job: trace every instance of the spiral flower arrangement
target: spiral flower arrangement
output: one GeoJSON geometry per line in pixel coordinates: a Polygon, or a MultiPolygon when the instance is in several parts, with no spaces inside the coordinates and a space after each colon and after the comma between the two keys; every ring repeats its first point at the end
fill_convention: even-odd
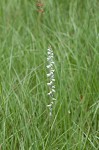
{"type": "Polygon", "coordinates": [[[55,83],[54,70],[55,72],[54,67],[54,57],[53,52],[50,46],[47,51],[47,75],[48,83],[47,83],[49,91],[48,94],[50,100],[50,104],[47,105],[48,108],[49,106],[50,114],[48,115],[52,116],[52,108],[53,104],[56,99],[54,98],[55,88],[55,83]]]}

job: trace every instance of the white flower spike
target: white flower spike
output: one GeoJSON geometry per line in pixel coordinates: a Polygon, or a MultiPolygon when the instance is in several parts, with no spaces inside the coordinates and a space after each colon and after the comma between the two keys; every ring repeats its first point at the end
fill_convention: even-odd
{"type": "Polygon", "coordinates": [[[55,73],[54,67],[54,63],[55,65],[53,58],[54,60],[54,55],[52,50],[50,46],[47,51],[47,64],[46,69],[47,67],[47,73],[48,83],[47,83],[49,90],[48,95],[50,99],[50,104],[46,106],[49,107],[49,112],[50,110],[49,115],[52,116],[52,106],[54,102],[56,99],[54,97],[55,89],[55,84],[54,86],[55,82],[54,71],[55,73]]]}

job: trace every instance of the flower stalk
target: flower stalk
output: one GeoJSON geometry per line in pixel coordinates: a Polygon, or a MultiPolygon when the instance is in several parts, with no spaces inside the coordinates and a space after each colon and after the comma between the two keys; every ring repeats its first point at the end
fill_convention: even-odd
{"type": "Polygon", "coordinates": [[[55,72],[54,67],[54,57],[53,52],[50,46],[47,51],[47,67],[46,65],[47,69],[47,75],[48,83],[47,83],[49,91],[48,94],[50,100],[50,104],[47,105],[47,107],[48,107],[50,112],[49,115],[52,116],[52,109],[54,102],[56,99],[54,98],[55,88],[55,83],[54,70],[55,72]]]}

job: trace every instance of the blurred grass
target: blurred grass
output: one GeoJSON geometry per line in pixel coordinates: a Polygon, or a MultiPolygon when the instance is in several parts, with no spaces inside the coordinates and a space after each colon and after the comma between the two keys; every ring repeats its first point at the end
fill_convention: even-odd
{"type": "Polygon", "coordinates": [[[34,150],[50,150],[48,149],[57,150],[88,150],[99,149],[98,141],[99,129],[98,113],[99,105],[99,41],[99,4],[98,0],[77,0],[73,1],[65,0],[54,1],[50,0],[47,1],[43,0],[44,8],[44,14],[37,13],[36,1],[28,0],[8,0],[0,1],[0,74],[0,144],[3,150],[27,150],[25,149],[34,150]],[[57,101],[53,109],[53,116],[51,122],[49,123],[49,113],[46,107],[48,103],[46,79],[46,53],[49,45],[51,45],[54,52],[55,58],[56,95],[57,101]],[[51,125],[51,130],[50,132],[49,124],[51,125]]]}

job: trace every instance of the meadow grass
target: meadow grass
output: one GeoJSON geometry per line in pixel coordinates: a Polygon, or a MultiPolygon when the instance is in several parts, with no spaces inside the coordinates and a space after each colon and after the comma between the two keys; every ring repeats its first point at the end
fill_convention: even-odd
{"type": "Polygon", "coordinates": [[[44,13],[37,12],[36,1],[34,0],[0,0],[0,144],[2,150],[98,150],[99,148],[98,142],[99,138],[99,124],[98,120],[99,98],[99,4],[98,0],[46,0],[48,1],[42,0],[44,7],[44,13]],[[48,101],[47,76],[46,78],[47,71],[46,69],[47,49],[50,44],[54,52],[55,68],[56,102],[53,106],[53,114],[51,119],[49,121],[49,111],[47,107],[48,101]]]}

